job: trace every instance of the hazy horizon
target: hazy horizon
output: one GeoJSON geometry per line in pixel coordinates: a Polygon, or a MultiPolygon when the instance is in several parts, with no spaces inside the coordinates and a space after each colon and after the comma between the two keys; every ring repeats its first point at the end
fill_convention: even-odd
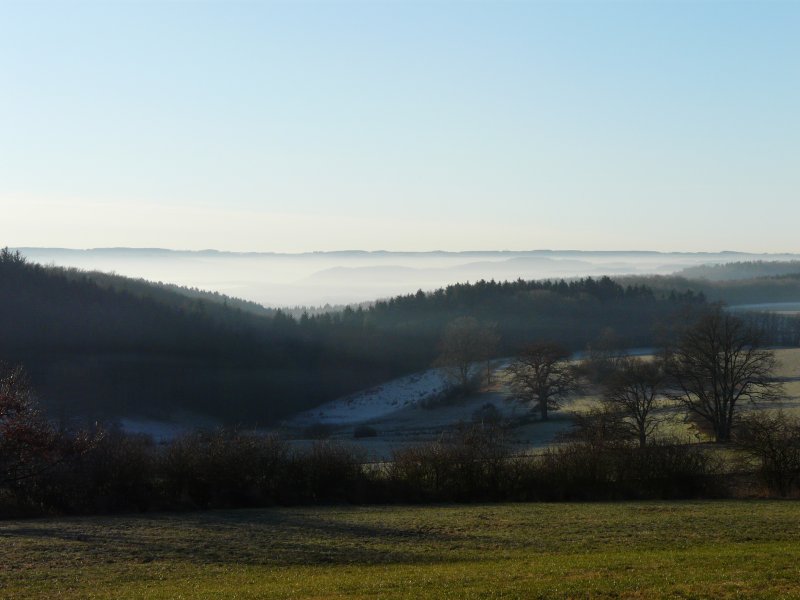
{"type": "Polygon", "coordinates": [[[579,248],[488,248],[484,249],[474,248],[466,248],[454,250],[435,248],[412,250],[402,250],[387,248],[368,249],[355,247],[332,250],[313,249],[298,251],[284,251],[264,249],[248,250],[233,250],[224,248],[206,247],[193,248],[161,246],[99,246],[7,245],[9,249],[22,251],[59,250],[74,252],[132,251],[140,252],[151,251],[173,253],[205,253],[251,255],[286,255],[343,254],[352,253],[375,254],[492,254],[569,253],[604,254],[643,254],[666,255],[721,255],[732,254],[750,256],[782,257],[800,255],[800,252],[760,252],[729,248],[702,251],[690,250],[655,250],[643,248],[613,248],[609,249],[579,248]]]}
{"type": "Polygon", "coordinates": [[[44,248],[20,248],[28,258],[39,263],[100,271],[214,291],[256,302],[270,307],[335,305],[361,303],[422,290],[429,291],[454,283],[474,282],[479,280],[554,279],[590,276],[670,274],[692,266],[750,260],[797,260],[800,254],[757,254],[730,252],[710,253],[666,253],[642,251],[561,251],[553,250],[507,251],[429,252],[349,251],[288,254],[272,253],[237,253],[214,251],[178,251],[155,248],[111,248],[87,250],[44,248]]]}

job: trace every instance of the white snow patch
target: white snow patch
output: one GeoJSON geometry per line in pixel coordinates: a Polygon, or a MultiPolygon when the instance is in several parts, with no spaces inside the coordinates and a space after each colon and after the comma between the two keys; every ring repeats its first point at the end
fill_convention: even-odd
{"type": "Polygon", "coordinates": [[[372,388],[343,397],[312,409],[298,414],[285,423],[289,426],[302,426],[314,423],[341,425],[366,421],[382,417],[440,394],[447,388],[448,384],[445,374],[441,369],[430,369],[392,380],[372,388]]]}

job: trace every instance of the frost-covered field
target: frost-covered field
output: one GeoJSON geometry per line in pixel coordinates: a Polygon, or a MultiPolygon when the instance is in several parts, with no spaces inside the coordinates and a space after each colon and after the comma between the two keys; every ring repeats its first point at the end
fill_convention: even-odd
{"type": "Polygon", "coordinates": [[[422,401],[432,398],[445,391],[447,387],[446,375],[439,369],[431,369],[389,381],[378,386],[340,398],[311,410],[302,412],[285,423],[288,427],[305,426],[315,423],[334,425],[343,425],[359,423],[387,416],[409,406],[416,406],[422,401]]]}

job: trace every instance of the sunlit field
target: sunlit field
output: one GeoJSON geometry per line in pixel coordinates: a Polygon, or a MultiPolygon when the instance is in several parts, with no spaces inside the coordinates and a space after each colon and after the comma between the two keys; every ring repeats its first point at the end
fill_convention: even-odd
{"type": "Polygon", "coordinates": [[[0,522],[0,594],[4,597],[49,598],[551,598],[578,597],[609,598],[784,598],[800,596],[800,503],[760,501],[660,503],[484,505],[469,506],[278,509],[98,518],[79,518],[0,522]]]}
{"type": "Polygon", "coordinates": [[[785,399],[771,406],[764,406],[758,407],[770,410],[781,410],[787,414],[800,417],[800,349],[782,349],[775,352],[778,362],[777,375],[785,379],[784,386],[785,399]]]}

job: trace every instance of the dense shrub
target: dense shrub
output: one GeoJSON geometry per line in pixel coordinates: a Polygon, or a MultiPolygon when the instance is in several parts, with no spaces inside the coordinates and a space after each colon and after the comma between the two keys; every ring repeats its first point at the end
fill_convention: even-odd
{"type": "Polygon", "coordinates": [[[396,451],[388,469],[388,476],[402,498],[410,501],[445,500],[472,501],[502,498],[503,492],[503,473],[509,454],[500,428],[474,426],[464,428],[433,443],[425,444],[396,451]]]}
{"type": "Polygon", "coordinates": [[[364,492],[362,488],[365,484],[365,474],[362,465],[366,459],[365,454],[361,448],[326,441],[314,443],[308,450],[294,453],[289,458],[287,468],[287,478],[284,482],[291,495],[286,500],[292,502],[308,503],[351,501],[357,501],[363,497],[364,492]]]}
{"type": "Polygon", "coordinates": [[[228,507],[269,505],[278,501],[282,493],[282,486],[287,474],[289,450],[285,442],[274,436],[266,436],[232,430],[221,430],[214,432],[197,433],[181,437],[168,445],[161,458],[160,472],[167,497],[179,506],[224,508],[228,507]]]}
{"type": "Polygon", "coordinates": [[[800,419],[779,412],[774,414],[762,413],[754,413],[743,419],[736,433],[736,443],[758,461],[758,475],[770,490],[784,497],[790,493],[800,478],[800,419]]]}
{"type": "Polygon", "coordinates": [[[653,444],[643,447],[627,445],[598,445],[578,442],[547,450],[542,456],[539,479],[541,489],[536,498],[550,500],[631,499],[648,498],[656,499],[687,498],[723,495],[720,467],[704,449],[696,446],[665,443],[653,444]]]}
{"type": "Polygon", "coordinates": [[[618,485],[627,498],[645,498],[670,499],[724,496],[727,492],[722,474],[722,466],[714,453],[707,451],[701,446],[676,443],[661,442],[650,444],[641,448],[634,448],[617,458],[618,485]]]}
{"type": "Polygon", "coordinates": [[[96,431],[91,445],[85,452],[71,460],[60,463],[41,477],[28,480],[25,485],[32,499],[41,509],[60,512],[99,513],[118,511],[141,511],[160,507],[162,492],[158,485],[158,450],[150,436],[126,434],[118,430],[96,431]]]}

